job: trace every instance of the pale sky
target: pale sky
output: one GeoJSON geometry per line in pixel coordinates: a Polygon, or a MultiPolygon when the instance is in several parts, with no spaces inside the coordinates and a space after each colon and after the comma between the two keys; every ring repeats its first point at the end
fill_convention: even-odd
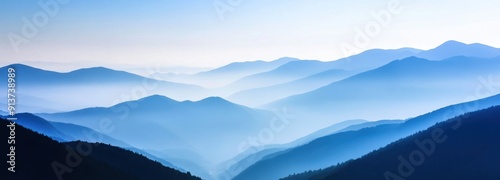
{"type": "Polygon", "coordinates": [[[497,34],[500,30],[500,1],[482,0],[417,0],[255,0],[119,0],[71,0],[66,4],[58,4],[58,10],[51,6],[48,11],[38,2],[56,2],[56,0],[2,0],[0,4],[0,51],[1,65],[16,63],[50,64],[74,66],[92,66],[97,65],[113,67],[174,66],[214,67],[237,61],[264,60],[273,60],[284,56],[327,61],[338,59],[347,55],[341,50],[342,44],[352,45],[360,51],[375,48],[391,49],[403,47],[430,49],[448,40],[456,40],[467,43],[478,42],[500,48],[500,41],[497,34]],[[369,42],[361,46],[355,46],[354,39],[358,29],[364,33],[367,26],[374,30],[376,26],[380,27],[379,31],[368,38],[369,42]],[[390,12],[390,23],[378,22],[372,12],[390,12]],[[30,31],[27,36],[23,35],[23,29],[32,22],[36,29],[36,34],[30,31]],[[219,11],[213,5],[218,3],[219,11]]]}

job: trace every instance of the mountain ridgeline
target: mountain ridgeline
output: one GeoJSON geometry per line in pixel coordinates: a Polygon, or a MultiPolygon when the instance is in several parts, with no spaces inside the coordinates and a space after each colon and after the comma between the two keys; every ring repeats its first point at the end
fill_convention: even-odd
{"type": "Polygon", "coordinates": [[[349,119],[365,119],[369,120],[386,119],[402,119],[422,114],[452,104],[463,102],[468,98],[483,98],[500,93],[500,89],[495,81],[500,75],[500,57],[486,59],[460,56],[438,61],[432,61],[415,57],[411,57],[395,61],[376,69],[364,72],[330,84],[309,92],[284,98],[263,106],[265,108],[276,108],[285,107],[299,116],[316,120],[314,122],[306,121],[302,124],[293,124],[291,128],[295,128],[303,130],[320,128],[326,126],[322,123],[332,121],[339,122],[349,119]],[[476,93],[479,89],[481,93],[476,93]],[[393,109],[401,109],[396,111],[393,109]]]}
{"type": "MultiPolygon", "coordinates": [[[[409,48],[368,50],[352,56],[332,61],[306,60],[286,57],[271,61],[257,61],[237,62],[195,74],[178,74],[157,72],[144,76],[103,67],[84,68],[68,72],[56,72],[19,64],[8,65],[0,68],[5,74],[10,67],[16,69],[16,102],[19,149],[17,167],[19,171],[28,173],[9,174],[8,178],[25,179],[58,179],[51,163],[58,162],[56,171],[64,172],[63,179],[198,179],[272,180],[292,175],[289,179],[433,179],[429,175],[446,179],[470,179],[475,176],[480,179],[491,179],[500,177],[491,171],[498,157],[486,158],[498,147],[490,142],[498,135],[482,125],[496,127],[492,119],[499,107],[478,111],[500,105],[500,49],[477,43],[467,44],[455,41],[448,41],[432,49],[424,50],[409,48]],[[431,138],[435,147],[432,151],[416,144],[424,154],[425,163],[420,162],[412,144],[416,137],[427,148],[432,147],[427,139],[431,138]],[[463,125],[455,131],[440,122],[462,115],[463,125]],[[446,132],[447,143],[440,143],[444,134],[433,139],[433,130],[428,128],[435,125],[446,132]],[[449,174],[453,171],[460,171],[461,177],[449,174]],[[477,138],[477,142],[472,142],[471,138],[477,138]],[[93,153],[85,153],[90,148],[93,153]],[[102,128],[108,124],[110,129],[102,128]],[[465,145],[460,147],[459,140],[465,145]],[[464,156],[463,160],[455,157],[464,156]]],[[[0,95],[0,106],[5,111],[8,95],[0,95]]],[[[0,110],[1,118],[6,118],[6,112],[0,110]]],[[[6,76],[0,76],[0,81],[7,82],[6,76]]],[[[6,85],[0,91],[7,92],[6,85]]]]}
{"type": "Polygon", "coordinates": [[[257,162],[245,170],[233,179],[237,180],[264,179],[277,179],[291,174],[303,172],[309,170],[319,169],[328,167],[332,165],[360,157],[372,151],[387,145],[399,139],[423,130],[435,124],[465,113],[500,105],[500,95],[496,95],[490,97],[474,101],[448,106],[407,120],[403,123],[397,124],[383,124],[376,126],[353,131],[340,132],[318,138],[306,144],[281,151],[270,155],[257,162]]]}
{"type": "Polygon", "coordinates": [[[183,169],[189,170],[193,173],[200,174],[207,174],[206,170],[215,164],[238,154],[238,147],[249,137],[258,135],[260,130],[268,126],[273,114],[269,111],[254,109],[235,104],[218,97],[212,97],[197,101],[184,101],[180,102],[163,96],[155,95],[135,101],[124,102],[111,107],[103,108],[88,108],[80,110],[62,113],[42,114],[36,114],[47,120],[57,122],[74,124],[99,130],[104,118],[115,128],[106,135],[125,142],[131,146],[142,149],[149,153],[162,158],[183,169]]]}
{"type": "Polygon", "coordinates": [[[500,170],[498,172],[500,144],[498,140],[500,137],[500,106],[496,106],[487,109],[469,113],[456,117],[435,125],[423,131],[397,141],[385,147],[370,153],[358,159],[352,160],[323,170],[313,171],[287,177],[283,180],[327,179],[356,180],[372,179],[377,180],[431,179],[446,179],[461,180],[480,179],[491,180],[500,178],[500,170]]]}
{"type": "MultiPolygon", "coordinates": [[[[60,143],[45,136],[32,131],[16,123],[15,128],[15,152],[11,152],[9,148],[1,148],[0,153],[5,154],[15,153],[15,173],[7,172],[1,177],[8,179],[64,179],[85,180],[90,179],[101,180],[116,179],[137,180],[166,179],[189,180],[195,180],[200,178],[161,165],[160,163],[152,161],[145,157],[127,150],[104,144],[89,143],[80,141],[65,143],[60,143]]],[[[14,123],[4,119],[0,119],[0,126],[5,127],[14,123]]],[[[10,133],[8,128],[1,128],[1,133],[4,137],[8,137],[10,133]]],[[[8,163],[2,163],[3,169],[7,169],[8,163]]]]}
{"type": "MultiPolygon", "coordinates": [[[[102,67],[86,68],[64,73],[57,72],[40,69],[21,64],[14,64],[0,68],[0,72],[7,72],[7,68],[13,68],[18,72],[16,75],[16,82],[18,87],[24,87],[18,89],[16,93],[19,95],[19,102],[23,102],[18,105],[18,112],[28,112],[33,113],[42,112],[65,111],[88,107],[103,106],[108,106],[114,103],[130,99],[135,99],[154,94],[162,94],[180,100],[188,100],[186,99],[198,100],[207,96],[206,89],[199,86],[158,80],[151,77],[145,77],[122,71],[114,70],[102,67]],[[89,92],[100,92],[98,93],[87,93],[89,92]]],[[[7,83],[7,76],[1,76],[0,80],[7,83]]],[[[6,90],[6,87],[0,87],[0,90],[6,90]]],[[[0,98],[7,98],[0,95],[0,98]]]]}

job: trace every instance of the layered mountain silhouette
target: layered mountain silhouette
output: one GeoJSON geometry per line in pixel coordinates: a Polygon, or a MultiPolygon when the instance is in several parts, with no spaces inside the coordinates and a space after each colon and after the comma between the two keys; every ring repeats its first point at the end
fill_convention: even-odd
{"type": "MultiPolygon", "coordinates": [[[[165,166],[180,170],[182,169],[163,159],[159,158],[144,151],[136,148],[120,140],[113,138],[109,136],[104,133],[96,131],[87,127],[82,126],[68,123],[52,122],[46,120],[42,118],[32,114],[26,113],[15,114],[15,116],[17,119],[16,123],[33,131],[39,133],[59,142],[82,141],[92,143],[98,143],[111,144],[114,146],[123,148],[140,154],[145,156],[150,159],[157,161],[161,163],[165,166]]],[[[2,118],[7,118],[7,116],[3,116],[2,118]]]]}
{"type": "Polygon", "coordinates": [[[243,90],[254,88],[260,88],[283,83],[291,81],[312,75],[322,72],[329,69],[329,68],[322,66],[324,62],[313,60],[302,60],[298,61],[293,61],[285,64],[277,68],[270,71],[255,74],[244,77],[232,83],[224,88],[229,89],[233,92],[237,92],[243,90]]]}
{"type": "MultiPolygon", "coordinates": [[[[448,41],[437,47],[426,51],[412,48],[388,49],[390,50],[378,49],[368,50],[356,55],[351,56],[333,61],[324,62],[312,60],[293,61],[285,64],[273,70],[247,76],[229,85],[226,89],[237,90],[241,90],[229,98],[243,104],[252,106],[264,103],[269,99],[254,102],[249,98],[244,98],[250,96],[254,96],[258,93],[265,93],[258,98],[278,95],[285,96],[278,93],[270,95],[265,94],[273,91],[280,90],[279,88],[284,88],[283,84],[291,83],[291,81],[297,80],[332,70],[346,70],[352,73],[362,72],[380,67],[389,63],[395,60],[402,59],[413,56],[431,60],[441,60],[457,56],[462,56],[486,58],[492,58],[500,56],[500,49],[478,43],[472,44],[466,44],[455,41],[448,41]]],[[[313,86],[310,88],[303,89],[301,93],[321,87],[313,86]]],[[[296,87],[292,89],[299,87],[308,87],[308,84],[303,84],[295,83],[296,87]]],[[[297,90],[293,93],[287,94],[286,92],[281,94],[292,95],[301,92],[297,90]]],[[[336,82],[335,77],[329,83],[336,82]]]]}
{"type": "MultiPolygon", "coordinates": [[[[159,163],[150,160],[145,157],[123,149],[114,147],[104,144],[100,144],[81,142],[60,143],[42,135],[25,128],[21,125],[16,125],[15,129],[16,133],[15,156],[16,160],[15,169],[16,173],[5,172],[2,177],[8,179],[112,179],[176,179],[183,180],[200,179],[187,173],[183,173],[173,169],[163,166],[159,163]]],[[[5,127],[11,123],[8,120],[0,119],[1,126],[5,127]]],[[[2,134],[8,137],[10,133],[6,127],[1,129],[2,134]]],[[[1,148],[0,153],[9,155],[8,148],[1,148]]],[[[3,163],[4,169],[7,169],[7,163],[3,163]]]]}
{"type": "Polygon", "coordinates": [[[438,61],[432,61],[414,57],[398,60],[376,69],[362,73],[328,85],[313,91],[285,98],[266,105],[265,108],[275,108],[286,107],[299,116],[316,120],[313,122],[309,121],[305,124],[294,124],[290,127],[308,131],[304,128],[318,129],[325,126],[325,121],[342,121],[346,119],[365,119],[369,120],[384,119],[402,119],[420,114],[448,105],[485,97],[500,93],[498,82],[500,78],[500,57],[487,59],[458,56],[449,59],[438,61]]]}
{"type": "Polygon", "coordinates": [[[346,180],[357,179],[452,179],[458,180],[479,179],[496,179],[500,177],[500,173],[497,169],[500,158],[497,151],[500,151],[500,144],[496,142],[500,136],[498,129],[500,126],[498,119],[500,116],[500,106],[465,114],[435,125],[425,130],[395,142],[385,147],[370,153],[358,159],[350,161],[322,170],[305,173],[285,178],[287,180],[310,179],[342,179],[346,180]]]}
{"type": "Polygon", "coordinates": [[[450,106],[407,120],[403,123],[399,124],[385,124],[353,131],[342,132],[333,134],[316,139],[307,144],[272,154],[246,169],[233,179],[277,179],[292,174],[312,170],[324,168],[353,159],[358,158],[370,152],[397,140],[425,129],[437,123],[465,113],[487,108],[500,104],[500,94],[483,99],[450,106]]]}
{"type": "MultiPolygon", "coordinates": [[[[218,97],[211,97],[196,102],[190,101],[179,102],[163,96],[155,95],[135,101],[124,102],[108,108],[89,108],[65,113],[45,114],[38,115],[52,121],[68,123],[89,127],[95,130],[99,130],[102,122],[112,123],[114,129],[107,134],[114,138],[119,139],[135,147],[148,150],[155,150],[155,152],[184,152],[177,154],[167,154],[173,157],[190,160],[197,163],[203,167],[222,161],[238,154],[240,143],[247,140],[248,136],[256,136],[261,129],[268,126],[273,114],[267,111],[252,109],[232,103],[218,97]],[[193,156],[186,152],[192,152],[200,157],[193,156]]],[[[180,168],[190,170],[189,166],[180,168]]]]}
{"type": "Polygon", "coordinates": [[[380,120],[376,121],[356,120],[349,120],[338,123],[332,125],[321,129],[315,132],[303,137],[286,144],[285,148],[286,147],[290,148],[306,144],[318,138],[319,138],[336,133],[344,132],[349,131],[356,131],[365,128],[374,127],[379,125],[392,124],[398,124],[404,122],[403,120],[380,120]]]}
{"type": "Polygon", "coordinates": [[[338,60],[326,62],[314,60],[308,60],[292,61],[270,71],[255,74],[244,77],[226,86],[225,88],[233,92],[237,92],[248,89],[259,88],[281,84],[296,80],[324,72],[329,70],[338,69],[351,71],[354,73],[376,68],[397,59],[408,57],[420,52],[420,50],[408,48],[401,48],[403,49],[389,50],[383,50],[379,49],[366,51],[362,53],[338,60]]]}
{"type": "Polygon", "coordinates": [[[334,68],[347,70],[351,70],[364,71],[374,69],[384,65],[398,59],[401,59],[415,55],[423,51],[419,49],[409,48],[401,48],[399,49],[375,49],[367,50],[359,54],[358,54],[337,60],[329,62],[334,68]]]}
{"type": "MultiPolygon", "coordinates": [[[[44,119],[34,115],[27,113],[21,113],[14,116],[19,119],[16,122],[16,123],[25,127],[31,130],[49,137],[53,139],[54,140],[61,142],[74,141],[79,139],[72,136],[71,136],[60,131],[58,128],[54,127],[52,123],[47,121],[44,119]]],[[[9,116],[1,116],[1,118],[5,119],[9,116]]],[[[81,138],[83,137],[78,137],[81,138]]]]}
{"type": "Polygon", "coordinates": [[[306,144],[318,138],[328,135],[340,132],[358,130],[364,128],[371,127],[384,124],[394,124],[403,122],[398,120],[382,120],[374,122],[368,122],[365,120],[348,120],[343,122],[335,124],[317,131],[306,136],[285,144],[267,145],[258,147],[254,147],[223,163],[221,163],[219,168],[224,170],[218,174],[222,179],[227,178],[232,178],[237,175],[250,166],[261,160],[270,159],[278,154],[281,154],[294,147],[306,144]],[[272,154],[272,156],[267,156],[272,154]],[[230,167],[228,168],[228,164],[230,167]]]}
{"type": "Polygon", "coordinates": [[[500,49],[489,46],[483,44],[475,43],[471,44],[467,44],[460,42],[451,40],[444,43],[436,48],[421,52],[414,56],[418,57],[431,60],[440,60],[450,58],[456,56],[481,57],[479,58],[492,58],[500,56],[500,49]]]}
{"type": "MultiPolygon", "coordinates": [[[[190,173],[205,179],[277,179],[293,174],[309,171],[289,178],[296,179],[357,179],[371,179],[384,178],[381,167],[389,169],[392,179],[433,179],[427,176],[444,163],[429,159],[431,166],[418,174],[418,168],[408,177],[398,172],[397,156],[363,175],[361,168],[368,168],[395,151],[382,149],[366,156],[370,152],[430,127],[435,124],[465,113],[500,105],[500,88],[500,49],[481,44],[467,44],[455,41],[449,41],[429,50],[406,48],[388,50],[374,49],[334,61],[301,60],[287,57],[268,62],[262,61],[238,62],[196,74],[164,74],[160,72],[147,77],[102,67],[85,68],[69,72],[54,72],[19,64],[14,64],[0,68],[5,73],[10,66],[16,69],[18,125],[47,136],[42,140],[53,152],[38,151],[29,158],[48,152],[48,157],[40,157],[40,162],[48,162],[50,158],[64,161],[69,147],[76,150],[81,145],[95,147],[95,153],[84,157],[83,169],[66,175],[68,179],[158,179],[193,178],[190,173]],[[293,115],[282,129],[276,128],[284,122],[278,110],[284,110],[293,115]]],[[[443,158],[443,162],[455,165],[436,176],[443,179],[458,178],[447,173],[461,168],[462,162],[454,161],[452,157],[475,152],[473,147],[453,153],[450,149],[463,147],[453,143],[448,150],[450,156],[443,158]]],[[[482,178],[499,177],[486,167],[484,171],[463,171],[470,174],[487,173],[482,178]]],[[[385,148],[408,154],[408,148],[399,146],[404,140],[385,148]]],[[[55,179],[46,172],[50,165],[41,169],[41,179],[55,179]]],[[[0,99],[0,109],[7,110],[7,97],[5,93],[0,99]]],[[[32,149],[42,147],[35,142],[34,146],[22,145],[32,149]]],[[[6,75],[0,77],[0,81],[7,82],[6,75]]],[[[30,173],[37,173],[37,169],[28,169],[30,173]]],[[[490,131],[478,126],[478,130],[490,131]]],[[[34,178],[28,175],[19,178],[34,178]]],[[[0,90],[8,91],[4,85],[0,90]]],[[[19,162],[28,163],[25,158],[19,162]]],[[[7,113],[0,111],[4,118],[7,113]]]]}
{"type": "Polygon", "coordinates": [[[268,62],[259,60],[258,61],[235,62],[224,66],[207,71],[201,72],[194,74],[190,75],[182,74],[155,74],[158,76],[168,81],[185,83],[194,84],[209,88],[219,88],[224,86],[243,77],[250,75],[264,72],[272,70],[282,65],[292,61],[298,61],[299,59],[287,57],[282,58],[268,62]]]}
{"type": "MultiPolygon", "coordinates": [[[[206,97],[207,93],[205,89],[199,86],[163,81],[140,76],[122,71],[118,71],[101,67],[81,69],[65,73],[56,72],[39,69],[21,64],[13,64],[0,68],[0,71],[7,72],[7,68],[13,68],[19,73],[16,73],[16,83],[17,87],[23,87],[17,89],[18,101],[18,112],[49,112],[46,110],[59,111],[64,111],[96,106],[105,106],[124,101],[139,98],[153,94],[163,94],[181,100],[192,99],[196,100],[206,97]],[[98,93],[87,93],[89,92],[100,92],[98,93]]],[[[1,76],[0,80],[7,82],[7,76],[1,76]]],[[[7,85],[0,88],[6,91],[7,85]]],[[[6,95],[1,97],[6,98],[6,95]]]]}
{"type": "Polygon", "coordinates": [[[353,71],[349,71],[337,69],[332,69],[310,76],[289,82],[281,84],[260,88],[250,89],[239,92],[232,95],[227,98],[234,102],[248,106],[254,107],[262,105],[267,103],[294,95],[303,93],[314,90],[321,87],[348,77],[353,75],[356,73],[353,71]]]}

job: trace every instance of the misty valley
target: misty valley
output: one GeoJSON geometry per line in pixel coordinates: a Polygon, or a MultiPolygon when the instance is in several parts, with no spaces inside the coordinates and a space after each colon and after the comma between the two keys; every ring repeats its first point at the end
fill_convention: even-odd
{"type": "MultiPolygon", "coordinates": [[[[15,137],[7,142],[16,150],[0,149],[3,154],[15,153],[15,164],[3,163],[5,168],[14,167],[17,173],[7,173],[7,179],[230,179],[238,180],[273,179],[297,180],[302,179],[382,179],[389,180],[422,179],[498,179],[500,122],[500,49],[479,43],[467,44],[456,41],[448,41],[436,47],[428,50],[407,47],[398,49],[371,49],[352,56],[330,61],[307,60],[285,57],[272,61],[256,61],[236,62],[212,69],[190,74],[180,74],[151,71],[147,75],[103,67],[80,68],[72,71],[54,71],[24,64],[11,64],[0,68],[0,72],[7,72],[9,68],[15,69],[16,95],[16,113],[13,117],[6,111],[1,111],[2,134],[9,138],[12,134],[10,127],[15,129],[15,137]]],[[[4,94],[0,96],[2,108],[10,97],[4,94]]],[[[1,76],[0,81],[6,82],[13,77],[1,76]]],[[[5,85],[0,91],[8,91],[5,85]]]]}

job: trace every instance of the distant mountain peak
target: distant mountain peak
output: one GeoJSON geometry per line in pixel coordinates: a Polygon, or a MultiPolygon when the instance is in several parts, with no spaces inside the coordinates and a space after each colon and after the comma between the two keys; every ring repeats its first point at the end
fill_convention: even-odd
{"type": "Polygon", "coordinates": [[[100,66],[96,67],[82,68],[69,72],[70,73],[75,73],[79,72],[81,73],[85,72],[85,73],[102,72],[120,72],[120,71],[104,67],[100,66]]]}
{"type": "Polygon", "coordinates": [[[208,97],[199,101],[196,102],[201,103],[227,103],[234,104],[220,97],[216,96],[211,96],[213,97],[208,97]]]}
{"type": "Polygon", "coordinates": [[[429,60],[422,58],[414,56],[412,56],[402,59],[394,61],[392,62],[395,63],[399,63],[414,62],[425,62],[429,61],[429,60]]]}
{"type": "Polygon", "coordinates": [[[35,68],[24,64],[19,63],[15,63],[13,64],[12,64],[4,66],[5,67],[12,67],[10,66],[18,67],[31,68],[35,68]]]}
{"type": "Polygon", "coordinates": [[[434,48],[420,53],[416,56],[423,58],[431,60],[441,60],[456,56],[478,57],[485,58],[490,58],[495,57],[500,55],[500,49],[496,48],[486,45],[478,43],[468,44],[453,40],[450,40],[434,48]]]}
{"type": "Polygon", "coordinates": [[[24,71],[32,70],[35,71],[46,71],[48,70],[44,70],[39,68],[34,67],[24,64],[18,63],[14,63],[16,64],[12,64],[1,67],[1,69],[6,69],[12,67],[14,67],[16,69],[22,69],[24,71]]]}
{"type": "Polygon", "coordinates": [[[102,66],[98,66],[96,67],[82,68],[79,70],[113,70],[102,66]]]}
{"type": "Polygon", "coordinates": [[[157,104],[162,103],[160,104],[167,103],[177,103],[179,102],[175,100],[167,97],[166,96],[158,95],[150,95],[152,96],[145,97],[138,100],[138,102],[145,103],[152,103],[157,104]]]}
{"type": "Polygon", "coordinates": [[[393,61],[386,65],[380,68],[402,68],[407,66],[411,66],[418,65],[428,62],[430,62],[430,60],[422,58],[420,58],[415,56],[412,56],[398,60],[393,61]]]}
{"type": "Polygon", "coordinates": [[[454,40],[450,40],[445,42],[439,46],[437,47],[444,46],[449,46],[464,45],[468,45],[466,44],[465,43],[454,40]]]}
{"type": "Polygon", "coordinates": [[[286,57],[282,57],[278,59],[274,60],[275,62],[284,61],[288,62],[292,61],[296,61],[300,60],[300,59],[292,57],[288,57],[284,56],[286,57]]]}

